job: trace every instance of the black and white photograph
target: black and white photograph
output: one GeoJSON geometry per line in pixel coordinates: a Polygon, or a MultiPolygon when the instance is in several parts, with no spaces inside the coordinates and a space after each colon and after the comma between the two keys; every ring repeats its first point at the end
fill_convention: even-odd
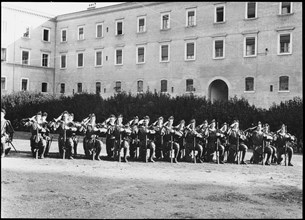
{"type": "Polygon", "coordinates": [[[303,55],[302,2],[173,1],[163,2],[7,2],[1,2],[1,218],[96,219],[303,219],[303,55]]]}

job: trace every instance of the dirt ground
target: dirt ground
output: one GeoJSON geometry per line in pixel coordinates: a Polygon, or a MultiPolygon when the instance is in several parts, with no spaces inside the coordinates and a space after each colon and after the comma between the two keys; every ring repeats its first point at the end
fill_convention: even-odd
{"type": "MultiPolygon", "coordinates": [[[[8,218],[165,218],[303,218],[302,206],[303,198],[303,155],[294,155],[292,161],[294,167],[252,165],[219,164],[210,163],[196,164],[183,162],[176,164],[165,162],[148,163],[140,162],[119,163],[112,161],[94,161],[83,159],[82,143],[79,143],[78,150],[79,156],[73,160],[64,160],[57,158],[58,145],[55,139],[52,144],[50,158],[36,160],[31,157],[29,143],[29,133],[17,132],[13,142],[19,153],[12,151],[9,156],[1,160],[1,218],[8,218]]],[[[253,153],[248,151],[247,161],[253,153]]],[[[101,155],[106,155],[105,146],[101,155]]]]}

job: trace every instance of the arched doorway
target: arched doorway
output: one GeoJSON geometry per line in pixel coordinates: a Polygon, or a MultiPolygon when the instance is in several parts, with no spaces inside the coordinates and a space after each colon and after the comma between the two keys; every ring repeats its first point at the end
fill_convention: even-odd
{"type": "Polygon", "coordinates": [[[228,87],[226,83],[222,80],[218,79],[216,80],[214,80],[209,86],[209,98],[213,103],[216,100],[227,101],[228,99],[228,87]]]}

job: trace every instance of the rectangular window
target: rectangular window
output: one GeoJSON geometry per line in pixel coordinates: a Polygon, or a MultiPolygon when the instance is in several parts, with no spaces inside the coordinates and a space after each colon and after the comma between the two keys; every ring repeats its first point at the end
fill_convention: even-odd
{"type": "Polygon", "coordinates": [[[161,92],[167,92],[167,80],[161,80],[161,92]]]}
{"type": "Polygon", "coordinates": [[[245,80],[245,91],[254,91],[254,78],[252,77],[247,77],[245,80]]]}
{"type": "Polygon", "coordinates": [[[246,11],[246,18],[255,18],[256,16],[256,2],[250,2],[246,3],[247,8],[246,11]]]}
{"type": "Polygon", "coordinates": [[[47,54],[42,54],[42,66],[44,67],[48,67],[48,65],[49,55],[47,54]]]}
{"type": "Polygon", "coordinates": [[[193,84],[193,80],[191,79],[187,79],[186,82],[186,91],[188,92],[190,92],[194,91],[193,84]]]}
{"type": "Polygon", "coordinates": [[[67,40],[67,30],[66,29],[62,29],[61,32],[61,42],[66,42],[67,40]]]}
{"type": "Polygon", "coordinates": [[[256,56],[256,37],[245,37],[245,57],[254,56],[256,56]]]}
{"type": "Polygon", "coordinates": [[[47,83],[42,83],[42,90],[40,91],[44,92],[47,92],[47,83]]]}
{"type": "Polygon", "coordinates": [[[67,58],[66,54],[61,54],[60,57],[60,68],[64,69],[65,67],[66,69],[67,58]]]}
{"type": "Polygon", "coordinates": [[[281,9],[280,7],[281,13],[279,14],[288,14],[292,13],[292,2],[281,2],[281,7],[280,5],[281,9]]]}
{"type": "Polygon", "coordinates": [[[161,14],[161,29],[164,30],[169,29],[170,27],[170,14],[168,13],[164,14],[161,14]]]}
{"type": "Polygon", "coordinates": [[[116,35],[122,35],[123,33],[123,21],[116,21],[116,35]]]}
{"type": "Polygon", "coordinates": [[[65,93],[65,83],[61,83],[60,86],[60,93],[65,93]]]}
{"type": "Polygon", "coordinates": [[[96,51],[95,56],[95,62],[96,60],[95,65],[98,66],[102,66],[102,51],[96,51]]]}
{"type": "Polygon", "coordinates": [[[214,43],[214,58],[223,58],[224,56],[224,40],[215,40],[214,43]]]}
{"type": "Polygon", "coordinates": [[[77,91],[78,93],[82,93],[82,83],[77,83],[77,91]]]}
{"type": "Polygon", "coordinates": [[[77,56],[77,67],[83,67],[84,65],[84,58],[83,53],[78,53],[77,56]]]}
{"type": "Polygon", "coordinates": [[[116,60],[115,64],[118,65],[122,65],[123,63],[123,58],[122,49],[117,49],[116,52],[116,60]]]}
{"type": "Polygon", "coordinates": [[[30,38],[30,27],[26,27],[24,32],[23,35],[24,38],[30,38]]]}
{"type": "Polygon", "coordinates": [[[21,81],[21,91],[28,91],[28,79],[22,78],[21,81]]]}
{"type": "Polygon", "coordinates": [[[50,29],[48,29],[44,28],[43,31],[43,41],[48,42],[50,41],[50,29]]]}
{"type": "Polygon", "coordinates": [[[29,59],[30,55],[30,52],[25,50],[22,50],[22,64],[25,65],[30,65],[29,59]]]}
{"type": "Polygon", "coordinates": [[[195,60],[195,42],[188,42],[190,43],[186,43],[186,55],[185,59],[188,60],[195,60]]]}
{"type": "Polygon", "coordinates": [[[6,61],[6,55],[7,49],[5,48],[1,48],[1,61],[6,61]]]}
{"type": "Polygon", "coordinates": [[[96,37],[99,38],[103,37],[103,24],[96,24],[96,37]]]}
{"type": "Polygon", "coordinates": [[[6,90],[6,77],[1,77],[1,90],[6,90]]]}
{"type": "Polygon", "coordinates": [[[217,6],[215,9],[215,16],[216,16],[215,18],[215,22],[224,22],[225,20],[225,7],[223,6],[217,6]]]}
{"type": "Polygon", "coordinates": [[[279,53],[282,54],[290,54],[291,52],[291,34],[289,33],[285,34],[280,34],[279,37],[279,53]]]}
{"type": "Polygon", "coordinates": [[[187,10],[186,14],[187,12],[186,25],[187,27],[191,27],[196,25],[196,13],[195,9],[190,9],[192,10],[187,10]]]}
{"type": "Polygon", "coordinates": [[[140,46],[142,47],[137,47],[137,63],[145,63],[145,47],[144,47],[140,46]]]}
{"type": "Polygon", "coordinates": [[[121,91],[121,82],[120,81],[116,81],[115,86],[115,92],[120,93],[121,91]]]}
{"type": "Polygon", "coordinates": [[[101,92],[101,83],[100,82],[96,82],[96,94],[100,94],[101,92]]]}
{"type": "Polygon", "coordinates": [[[273,92],[273,85],[270,85],[270,92],[273,92]]]}
{"type": "Polygon", "coordinates": [[[289,77],[287,76],[283,76],[279,77],[279,91],[289,91],[289,77]]]}
{"type": "Polygon", "coordinates": [[[137,84],[137,92],[143,92],[143,81],[138,81],[137,84]]]}
{"type": "Polygon", "coordinates": [[[137,21],[138,25],[138,30],[137,28],[138,33],[145,32],[146,30],[146,17],[138,17],[137,21]]]}
{"type": "Polygon", "coordinates": [[[84,36],[84,27],[78,27],[78,40],[84,40],[85,39],[84,36]]]}
{"type": "Polygon", "coordinates": [[[168,62],[169,60],[169,45],[161,45],[161,50],[160,48],[161,53],[161,57],[160,61],[163,62],[168,62]]]}

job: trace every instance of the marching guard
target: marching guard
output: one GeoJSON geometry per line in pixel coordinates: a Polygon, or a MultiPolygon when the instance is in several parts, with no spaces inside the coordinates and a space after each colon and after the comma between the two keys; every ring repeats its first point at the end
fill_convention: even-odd
{"type": "Polygon", "coordinates": [[[128,125],[123,125],[123,117],[121,114],[117,117],[115,125],[115,132],[116,142],[114,151],[115,153],[115,159],[117,156],[120,162],[121,160],[121,149],[123,149],[124,153],[124,162],[128,162],[127,157],[129,154],[129,146],[130,138],[131,131],[128,125]]]}
{"type": "Polygon", "coordinates": [[[155,144],[153,140],[153,135],[156,133],[155,130],[151,129],[149,125],[150,118],[148,117],[150,116],[145,116],[143,119],[143,124],[140,125],[139,128],[140,149],[140,153],[145,162],[147,162],[147,150],[149,149],[150,151],[149,162],[155,162],[153,159],[153,157],[155,153],[155,144]]]}
{"type": "Polygon", "coordinates": [[[139,119],[138,116],[135,116],[132,120],[127,123],[131,130],[131,136],[130,134],[131,139],[130,144],[130,151],[129,149],[130,154],[130,158],[133,159],[137,159],[138,156],[137,151],[138,153],[139,143],[138,131],[139,131],[138,127],[139,123],[139,119]]]}
{"type": "Polygon", "coordinates": [[[178,163],[178,156],[180,148],[179,144],[176,140],[175,137],[175,133],[176,133],[173,125],[174,117],[172,116],[171,115],[168,119],[168,120],[163,126],[165,129],[164,141],[165,145],[165,149],[164,149],[167,155],[171,161],[174,160],[174,163],[178,163]],[[173,153],[174,150],[174,155],[172,155],[173,153]]]}
{"type": "Polygon", "coordinates": [[[291,162],[292,157],[293,153],[293,148],[290,146],[288,146],[288,143],[292,141],[293,141],[293,136],[288,133],[287,134],[287,130],[285,124],[282,124],[281,128],[280,129],[277,133],[276,143],[277,149],[277,159],[278,159],[277,163],[280,165],[282,160],[283,160],[282,156],[284,153],[285,159],[285,165],[287,165],[286,158],[287,160],[286,156],[288,153],[288,166],[293,166],[293,164],[291,162]]]}

